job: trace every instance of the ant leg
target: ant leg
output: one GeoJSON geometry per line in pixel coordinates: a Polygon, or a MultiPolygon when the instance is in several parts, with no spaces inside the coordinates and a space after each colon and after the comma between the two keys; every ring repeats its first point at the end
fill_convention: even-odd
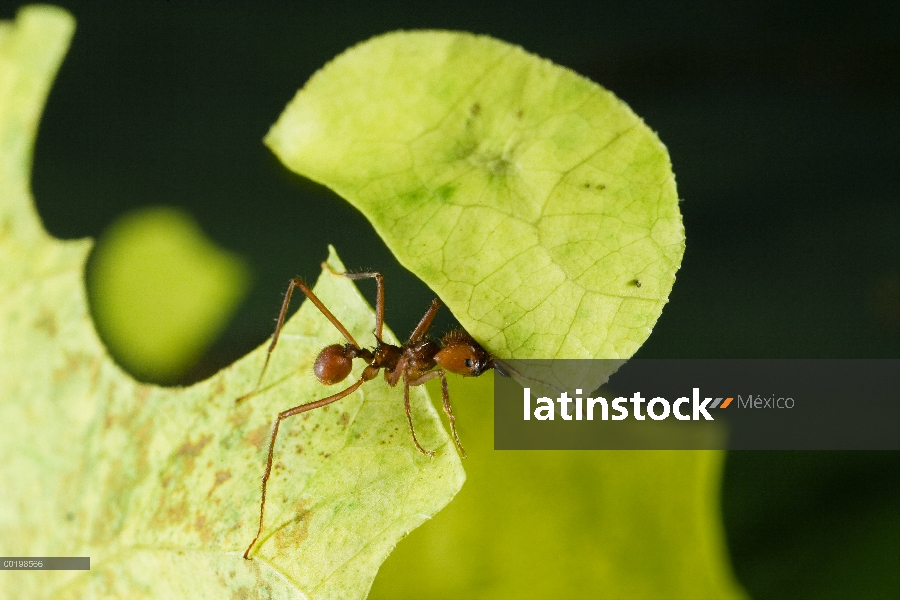
{"type": "Polygon", "coordinates": [[[256,385],[252,391],[238,398],[235,403],[239,403],[253,396],[259,388],[269,364],[272,353],[277,343],[283,326],[294,288],[299,288],[307,297],[356,349],[360,348],[349,332],[312,291],[300,278],[293,278],[289,284],[277,322],[272,341],[268,349],[263,367],[256,385]]]}
{"type": "Polygon", "coordinates": [[[411,414],[409,394],[410,383],[404,378],[404,402],[405,410],[409,425],[413,440],[418,450],[423,454],[430,457],[434,457],[435,452],[426,450],[420,445],[415,433],[411,414]]]}
{"type": "Polygon", "coordinates": [[[272,468],[275,444],[280,424],[283,420],[291,416],[324,406],[348,396],[361,386],[367,380],[365,374],[358,381],[344,390],[326,398],[301,405],[282,412],[278,416],[275,422],[270,440],[267,462],[262,482],[262,490],[259,527],[257,534],[243,555],[245,559],[249,559],[250,553],[262,533],[267,484],[272,468]]]}
{"type": "Polygon", "coordinates": [[[442,382],[442,389],[443,409],[448,418],[452,435],[456,446],[462,458],[466,458],[467,455],[462,445],[456,429],[455,418],[451,408],[447,378],[443,370],[439,371],[431,371],[408,383],[411,387],[421,385],[433,378],[440,377],[442,382]]]}
{"type": "Polygon", "coordinates": [[[425,335],[429,329],[442,303],[438,299],[434,299],[430,307],[421,320],[413,332],[410,336],[409,342],[425,335]]]}
{"type": "Polygon", "coordinates": [[[376,318],[375,337],[378,342],[382,341],[383,322],[384,314],[384,284],[382,274],[375,272],[364,272],[360,273],[343,273],[344,276],[352,280],[366,279],[373,278],[376,280],[376,308],[375,306],[376,318]]]}

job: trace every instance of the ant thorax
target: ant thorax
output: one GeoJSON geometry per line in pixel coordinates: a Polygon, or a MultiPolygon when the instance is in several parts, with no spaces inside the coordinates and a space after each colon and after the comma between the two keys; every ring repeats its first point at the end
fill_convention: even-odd
{"type": "Polygon", "coordinates": [[[411,340],[406,346],[404,355],[407,359],[407,363],[406,370],[410,379],[417,379],[435,367],[436,363],[434,357],[440,349],[440,345],[429,338],[422,337],[415,340],[411,340]]]}

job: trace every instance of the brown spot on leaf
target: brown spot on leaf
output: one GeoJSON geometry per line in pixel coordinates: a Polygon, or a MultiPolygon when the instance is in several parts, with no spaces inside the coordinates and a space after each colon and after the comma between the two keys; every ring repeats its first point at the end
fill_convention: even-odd
{"type": "Polygon", "coordinates": [[[202,436],[195,442],[186,441],[176,452],[176,456],[184,457],[183,469],[185,475],[191,473],[194,467],[195,458],[199,455],[212,439],[211,435],[206,434],[202,436]]]}
{"type": "Polygon", "coordinates": [[[91,357],[84,353],[79,352],[73,353],[65,352],[65,364],[55,370],[53,374],[54,382],[58,384],[71,377],[79,371],[88,367],[92,362],[91,357]]]}
{"type": "Polygon", "coordinates": [[[221,395],[225,392],[226,388],[223,379],[221,377],[216,380],[216,384],[209,399],[211,400],[221,395]]]}
{"type": "Polygon", "coordinates": [[[164,514],[166,521],[170,524],[175,524],[184,521],[187,517],[189,512],[187,503],[184,499],[180,499],[176,504],[170,505],[166,508],[164,514]]]}
{"type": "Polygon", "coordinates": [[[194,443],[187,441],[180,447],[176,453],[178,455],[188,457],[195,457],[199,455],[212,439],[211,435],[206,434],[200,437],[198,441],[194,443]]]}
{"type": "Polygon", "coordinates": [[[194,527],[199,533],[204,544],[210,544],[212,540],[212,532],[207,524],[207,520],[205,515],[199,515],[195,521],[194,527]]]}
{"type": "Polygon", "coordinates": [[[249,432],[246,437],[247,442],[258,449],[262,448],[264,444],[267,444],[271,431],[270,425],[261,425],[261,426],[249,432]]]}
{"type": "Polygon", "coordinates": [[[228,470],[216,471],[215,481],[213,485],[210,489],[207,495],[208,500],[218,486],[226,481],[231,478],[231,472],[228,470]]]}
{"type": "Polygon", "coordinates": [[[115,576],[116,574],[113,569],[107,569],[103,572],[103,576],[105,589],[111,590],[116,589],[117,585],[118,585],[115,576]]]}
{"type": "Polygon", "coordinates": [[[246,421],[251,411],[250,407],[245,404],[245,405],[238,410],[230,410],[228,414],[227,420],[233,427],[237,428],[243,425],[246,421]]]}
{"type": "Polygon", "coordinates": [[[350,420],[350,416],[347,412],[343,412],[338,422],[340,426],[345,427],[349,424],[350,420]]]}
{"type": "Polygon", "coordinates": [[[58,332],[58,326],[54,314],[46,308],[43,308],[39,317],[34,323],[34,327],[38,329],[46,332],[48,336],[52,338],[56,336],[58,332]]]}
{"type": "Polygon", "coordinates": [[[292,520],[284,524],[269,540],[272,543],[275,554],[282,554],[299,546],[304,542],[308,534],[308,527],[313,513],[309,510],[309,500],[304,501],[298,501],[295,505],[294,511],[296,515],[292,520]]]}
{"type": "Polygon", "coordinates": [[[152,391],[152,387],[148,385],[142,385],[137,388],[135,396],[138,403],[142,404],[146,402],[150,395],[152,391]]]}
{"type": "Polygon", "coordinates": [[[90,388],[92,393],[95,393],[99,385],[100,381],[100,369],[101,363],[99,358],[95,357],[92,362],[91,369],[91,386],[90,388]]]}
{"type": "Polygon", "coordinates": [[[249,600],[251,597],[251,592],[249,588],[245,587],[241,587],[233,591],[232,600],[249,600]]]}

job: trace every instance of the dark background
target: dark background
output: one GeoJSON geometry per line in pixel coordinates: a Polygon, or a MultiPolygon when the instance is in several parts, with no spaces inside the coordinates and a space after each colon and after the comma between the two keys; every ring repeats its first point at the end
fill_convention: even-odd
{"type": "MultiPolygon", "coordinates": [[[[332,242],[350,269],[375,268],[387,275],[387,320],[400,336],[412,329],[433,294],[398,264],[357,211],[325,189],[287,173],[260,141],[294,93],[316,69],[347,47],[381,32],[404,28],[464,29],[505,39],[579,72],[617,93],[657,132],[669,149],[677,176],[688,248],[670,302],[640,357],[900,357],[900,109],[900,2],[687,3],[618,2],[575,4],[483,3],[121,2],[58,1],[78,19],[78,29],[49,100],[37,142],[33,184],[39,210],[50,233],[63,238],[96,237],[126,210],[149,205],[177,205],[191,212],[218,244],[243,254],[254,266],[255,287],[230,328],[191,376],[196,379],[224,366],[266,340],[290,276],[315,277],[332,242]]],[[[724,516],[733,565],[741,582],[754,598],[900,597],[900,452],[731,452],[724,478],[724,516]]],[[[7,0],[0,9],[0,18],[12,18],[17,7],[7,0]]]]}

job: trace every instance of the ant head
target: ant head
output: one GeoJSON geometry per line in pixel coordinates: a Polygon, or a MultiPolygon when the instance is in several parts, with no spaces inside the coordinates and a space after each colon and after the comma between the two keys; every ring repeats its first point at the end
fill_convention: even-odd
{"type": "Polygon", "coordinates": [[[443,347],[434,357],[435,362],[444,369],[461,376],[478,376],[494,366],[491,356],[465,331],[458,330],[448,333],[442,340],[443,347]]]}
{"type": "Polygon", "coordinates": [[[352,360],[355,355],[355,348],[350,345],[345,345],[335,344],[326,347],[320,352],[314,364],[314,372],[319,381],[326,385],[331,385],[343,381],[350,374],[352,366],[352,360]]]}

